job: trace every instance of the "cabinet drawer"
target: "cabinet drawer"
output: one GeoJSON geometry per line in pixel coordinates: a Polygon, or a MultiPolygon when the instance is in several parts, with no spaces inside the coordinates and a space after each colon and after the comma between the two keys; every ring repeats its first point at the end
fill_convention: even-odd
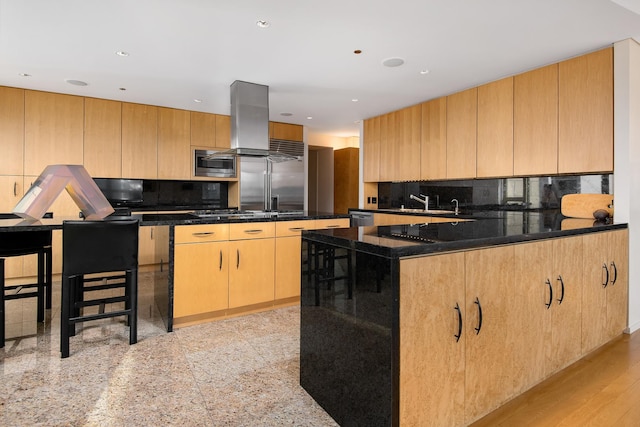
{"type": "Polygon", "coordinates": [[[302,230],[308,230],[316,228],[316,220],[299,220],[297,221],[286,221],[276,222],[276,236],[279,237],[296,236],[300,235],[302,230]]]}
{"type": "Polygon", "coordinates": [[[336,219],[324,219],[316,220],[315,226],[317,229],[340,228],[350,227],[350,218],[338,218],[336,219]]]}
{"type": "Polygon", "coordinates": [[[175,244],[186,243],[195,243],[211,241],[215,241],[228,240],[229,236],[229,224],[203,224],[199,225],[195,225],[175,226],[175,244]]]}
{"type": "Polygon", "coordinates": [[[245,223],[229,224],[229,240],[259,239],[266,238],[273,238],[275,235],[275,222],[254,222],[250,223],[245,223]]]}

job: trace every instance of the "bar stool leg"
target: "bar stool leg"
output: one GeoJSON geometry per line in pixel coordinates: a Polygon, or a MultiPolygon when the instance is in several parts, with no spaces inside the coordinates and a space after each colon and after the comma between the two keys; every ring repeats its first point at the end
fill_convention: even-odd
{"type": "Polygon", "coordinates": [[[128,317],[129,321],[130,337],[130,345],[137,343],[137,312],[135,309],[138,303],[137,301],[138,295],[137,270],[127,271],[127,280],[129,284],[130,302],[129,307],[130,313],[128,317]]]}
{"type": "Polygon", "coordinates": [[[37,256],[38,260],[37,273],[37,322],[44,322],[45,298],[45,257],[44,252],[40,251],[37,256]]]}
{"type": "Polygon", "coordinates": [[[50,310],[52,307],[52,248],[48,246],[45,250],[45,262],[46,266],[45,281],[45,293],[46,299],[45,308],[50,310]]]}
{"type": "Polygon", "coordinates": [[[60,344],[61,357],[65,358],[69,357],[69,318],[71,313],[71,309],[70,305],[71,301],[71,286],[70,282],[75,279],[67,277],[62,277],[61,294],[61,312],[60,329],[61,333],[60,344]]]}
{"type": "Polygon", "coordinates": [[[5,279],[4,258],[0,258],[0,287],[2,288],[0,294],[0,348],[4,348],[5,340],[5,286],[5,279]]]}

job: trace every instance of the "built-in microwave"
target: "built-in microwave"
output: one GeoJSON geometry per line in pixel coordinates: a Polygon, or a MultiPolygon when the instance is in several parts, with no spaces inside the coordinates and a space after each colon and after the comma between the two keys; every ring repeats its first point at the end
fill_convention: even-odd
{"type": "Polygon", "coordinates": [[[234,155],[211,156],[219,151],[214,150],[193,149],[194,176],[205,177],[230,178],[236,178],[236,159],[234,155]]]}

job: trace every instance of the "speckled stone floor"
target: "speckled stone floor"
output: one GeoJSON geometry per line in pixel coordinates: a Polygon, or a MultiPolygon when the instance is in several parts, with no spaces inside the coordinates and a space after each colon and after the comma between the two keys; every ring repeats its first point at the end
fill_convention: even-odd
{"type": "Polygon", "coordinates": [[[35,303],[33,299],[7,301],[7,337],[4,349],[0,349],[0,426],[323,426],[338,425],[299,385],[299,307],[292,307],[179,329],[172,333],[166,333],[154,301],[150,278],[153,273],[140,273],[138,344],[128,346],[128,329],[120,319],[108,319],[86,324],[71,341],[70,358],[60,359],[59,345],[59,283],[54,283],[54,307],[48,314],[46,323],[35,324],[35,303]]]}

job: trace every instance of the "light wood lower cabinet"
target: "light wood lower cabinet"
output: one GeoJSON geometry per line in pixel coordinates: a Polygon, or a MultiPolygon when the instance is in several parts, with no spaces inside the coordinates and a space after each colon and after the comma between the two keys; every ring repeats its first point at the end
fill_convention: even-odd
{"type": "Polygon", "coordinates": [[[400,260],[400,293],[399,318],[400,332],[399,407],[400,425],[460,426],[469,424],[620,334],[626,326],[628,279],[628,230],[616,230],[568,237],[400,260]]]}
{"type": "Polygon", "coordinates": [[[228,246],[229,224],[213,224],[207,225],[179,226],[175,228],[174,267],[174,310],[173,315],[177,318],[228,309],[228,267],[229,263],[228,246]]]}
{"type": "Polygon", "coordinates": [[[229,250],[231,258],[231,263],[229,274],[229,308],[235,308],[272,301],[274,300],[275,243],[273,237],[264,239],[254,239],[233,241],[229,242],[229,250]]]}
{"type": "Polygon", "coordinates": [[[302,246],[300,235],[302,231],[315,228],[316,220],[305,220],[301,221],[290,221],[276,222],[275,257],[275,300],[300,297],[301,260],[302,246]]]}
{"type": "Polygon", "coordinates": [[[315,225],[314,223],[316,229],[322,229],[341,228],[350,227],[350,218],[337,218],[335,219],[319,219],[315,220],[315,225]]]}

